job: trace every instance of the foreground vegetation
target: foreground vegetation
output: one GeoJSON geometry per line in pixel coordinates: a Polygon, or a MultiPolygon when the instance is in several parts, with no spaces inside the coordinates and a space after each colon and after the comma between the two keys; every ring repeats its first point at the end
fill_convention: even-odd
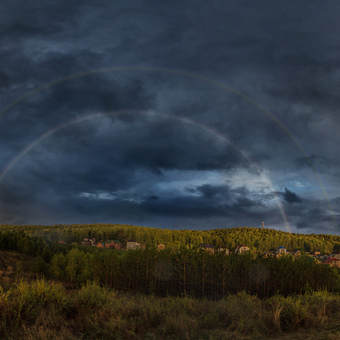
{"type": "Polygon", "coordinates": [[[164,339],[251,339],[277,338],[282,334],[293,335],[293,331],[318,327],[324,329],[333,328],[334,333],[328,332],[328,339],[337,339],[340,329],[340,296],[324,292],[312,292],[301,295],[288,297],[276,296],[263,300],[243,292],[226,297],[218,301],[169,297],[163,298],[152,296],[122,294],[101,287],[95,282],[85,284],[80,289],[68,291],[59,283],[39,279],[30,283],[20,281],[5,293],[0,287],[0,331],[4,338],[11,339],[164,339]]]}
{"type": "MultiPolygon", "coordinates": [[[[88,226],[67,227],[63,226],[44,227],[38,226],[4,226],[0,233],[0,337],[11,339],[243,339],[279,339],[285,336],[293,340],[300,334],[305,339],[340,339],[340,270],[319,263],[306,256],[296,257],[283,256],[279,258],[251,254],[239,255],[211,254],[197,247],[198,241],[213,242],[215,246],[227,246],[232,234],[235,238],[234,244],[247,243],[253,250],[265,248],[265,243],[260,242],[261,237],[272,245],[281,244],[289,235],[290,247],[304,239],[305,245],[301,252],[311,249],[322,239],[310,235],[309,244],[302,236],[267,230],[247,228],[236,228],[232,231],[222,230],[218,239],[215,230],[205,235],[193,231],[193,236],[184,236],[191,231],[156,231],[154,236],[148,228],[105,225],[102,230],[95,226],[92,233],[88,226]],[[146,244],[146,249],[132,250],[99,249],[95,247],[82,247],[76,244],[85,236],[93,236],[100,232],[101,237],[115,238],[124,242],[127,238],[134,237],[146,244]],[[168,248],[160,251],[155,247],[162,239],[168,248]],[[70,243],[65,245],[57,242],[67,237],[70,243]],[[167,232],[170,239],[168,244],[164,239],[167,232]],[[181,242],[177,244],[176,237],[180,237],[181,242]]],[[[339,240],[337,236],[325,235],[324,252],[338,250],[339,240]]]]}

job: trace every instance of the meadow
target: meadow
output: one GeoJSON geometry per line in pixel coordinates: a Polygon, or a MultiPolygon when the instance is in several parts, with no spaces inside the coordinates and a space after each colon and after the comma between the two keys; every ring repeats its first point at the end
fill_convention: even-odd
{"type": "Polygon", "coordinates": [[[30,282],[18,281],[9,291],[0,291],[0,330],[3,338],[8,339],[209,339],[292,339],[296,338],[313,339],[339,339],[340,296],[324,292],[312,292],[301,295],[288,297],[276,296],[263,300],[243,292],[215,301],[182,297],[170,297],[162,298],[154,296],[134,295],[119,292],[101,287],[95,282],[89,282],[76,290],[68,290],[59,282],[47,281],[41,278],[30,282]]]}

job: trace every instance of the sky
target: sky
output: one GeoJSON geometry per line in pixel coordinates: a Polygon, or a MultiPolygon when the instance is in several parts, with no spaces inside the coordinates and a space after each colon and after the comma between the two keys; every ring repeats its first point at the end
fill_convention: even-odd
{"type": "Polygon", "coordinates": [[[237,227],[266,227],[290,232],[340,234],[340,114],[340,2],[328,0],[290,0],[275,2],[269,0],[147,1],[32,0],[28,2],[16,0],[2,0],[0,4],[0,208],[0,224],[120,223],[163,228],[200,230],[237,227]]]}

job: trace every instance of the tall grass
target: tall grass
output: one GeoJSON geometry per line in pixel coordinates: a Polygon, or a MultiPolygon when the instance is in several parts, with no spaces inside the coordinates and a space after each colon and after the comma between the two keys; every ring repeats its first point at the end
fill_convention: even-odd
{"type": "Polygon", "coordinates": [[[4,339],[162,339],[263,339],[300,330],[321,327],[339,325],[340,315],[340,296],[324,292],[310,292],[303,295],[284,297],[277,295],[266,300],[262,300],[244,292],[216,301],[193,299],[188,297],[180,298],[169,297],[163,298],[152,296],[120,294],[100,287],[97,282],[87,283],[78,290],[67,291],[61,284],[40,279],[30,283],[21,281],[6,292],[0,286],[0,333],[4,339]]]}

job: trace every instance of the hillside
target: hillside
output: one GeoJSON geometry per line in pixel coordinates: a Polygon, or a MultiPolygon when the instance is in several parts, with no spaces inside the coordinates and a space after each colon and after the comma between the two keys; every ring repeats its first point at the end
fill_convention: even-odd
{"type": "Polygon", "coordinates": [[[280,246],[284,246],[288,251],[299,250],[307,252],[316,250],[325,253],[340,252],[340,236],[319,234],[301,234],[279,231],[274,229],[260,228],[226,228],[202,231],[192,230],[171,230],[127,225],[107,224],[75,224],[71,225],[35,226],[22,226],[0,225],[0,249],[1,247],[1,237],[7,233],[20,231],[26,235],[32,237],[40,237],[50,241],[65,241],[67,244],[78,243],[85,237],[93,237],[99,240],[115,239],[125,242],[129,239],[135,239],[147,245],[152,244],[156,245],[161,243],[171,248],[177,249],[183,246],[191,248],[196,247],[201,243],[212,243],[217,247],[221,246],[233,250],[238,244],[245,244],[252,250],[267,251],[271,249],[276,249],[280,246]]]}
{"type": "MultiPolygon", "coordinates": [[[[147,243],[147,237],[152,236],[151,228],[128,226],[95,225],[91,226],[37,226],[6,227],[0,233],[0,246],[11,250],[0,250],[0,330],[3,338],[35,339],[39,338],[64,339],[109,339],[113,338],[144,339],[278,339],[339,339],[339,314],[340,270],[307,260],[308,256],[275,258],[264,258],[260,256],[211,254],[197,249],[195,242],[221,240],[236,238],[235,242],[254,244],[267,234],[273,242],[282,242],[290,234],[276,231],[241,228],[199,232],[195,231],[169,231],[155,230],[156,237],[147,243]],[[54,241],[66,235],[74,242],[82,239],[92,228],[91,235],[119,238],[124,241],[132,236],[148,244],[145,250],[123,251],[78,246],[74,244],[62,245],[54,241]],[[181,236],[179,245],[171,240],[169,244],[180,246],[178,250],[168,248],[161,252],[152,247],[169,234],[175,237],[181,236]],[[189,242],[182,235],[193,234],[189,242]]],[[[318,236],[292,234],[292,240],[316,241],[318,236]]],[[[338,238],[326,235],[335,245],[338,238]]]]}
{"type": "Polygon", "coordinates": [[[307,256],[285,256],[281,259],[263,254],[260,250],[268,250],[283,245],[290,249],[310,250],[315,249],[327,253],[339,248],[338,238],[327,235],[329,241],[321,241],[320,236],[291,234],[274,230],[249,228],[222,229],[209,231],[167,230],[121,225],[72,225],[66,226],[8,226],[0,232],[0,249],[13,250],[36,257],[34,262],[35,270],[57,280],[62,280],[80,286],[88,281],[96,281],[103,285],[123,291],[164,296],[187,296],[217,299],[230,293],[235,294],[243,290],[262,298],[268,298],[278,293],[287,296],[300,293],[309,289],[336,292],[340,291],[339,269],[322,264],[307,256]],[[86,236],[92,236],[101,239],[118,239],[124,244],[128,239],[133,238],[146,244],[145,250],[141,249],[132,251],[109,249],[101,249],[89,246],[80,246],[80,241],[86,236]],[[258,250],[257,257],[254,252],[240,256],[232,252],[228,257],[222,253],[210,254],[197,246],[202,242],[212,243],[216,246],[225,246],[232,250],[238,244],[245,243],[253,250],[258,250]],[[156,245],[163,242],[167,249],[159,251],[156,245]],[[56,241],[64,240],[66,244],[62,244],[56,241]]]}

